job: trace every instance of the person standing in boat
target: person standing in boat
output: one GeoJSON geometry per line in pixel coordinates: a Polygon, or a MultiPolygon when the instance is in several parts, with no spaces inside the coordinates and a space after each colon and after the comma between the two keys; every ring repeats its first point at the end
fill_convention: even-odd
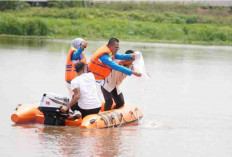
{"type": "Polygon", "coordinates": [[[75,78],[77,75],[76,71],[75,70],[75,66],[77,62],[82,62],[86,64],[87,62],[84,54],[83,53],[84,49],[87,47],[88,43],[88,42],[81,38],[77,38],[73,40],[72,40],[70,49],[69,50],[66,62],[65,75],[66,86],[67,86],[69,93],[70,99],[71,99],[73,95],[73,91],[71,89],[71,80],[75,78]]]}
{"type": "Polygon", "coordinates": [[[120,54],[116,52],[119,50],[119,40],[116,38],[110,38],[107,45],[104,45],[101,47],[96,51],[88,64],[88,71],[93,73],[96,80],[96,82],[101,83],[99,84],[104,85],[107,77],[109,76],[112,70],[112,69],[123,73],[130,76],[132,74],[138,77],[142,76],[140,75],[142,74],[134,71],[132,71],[132,70],[122,66],[115,62],[115,59],[120,60],[134,60],[135,58],[135,54],[120,54]]]}
{"type": "Polygon", "coordinates": [[[115,62],[115,59],[120,60],[134,60],[135,58],[135,54],[120,54],[116,52],[119,50],[119,40],[115,38],[111,38],[106,46],[105,44],[96,51],[88,64],[88,71],[93,73],[95,78],[97,81],[101,81],[108,77],[111,72],[112,69],[119,71],[129,76],[133,74],[134,75],[138,77],[142,76],[141,75],[140,73],[133,71],[127,68],[122,66],[115,62]]]}
{"type": "Polygon", "coordinates": [[[97,94],[97,90],[94,75],[91,73],[87,73],[87,69],[85,63],[81,62],[77,62],[79,63],[76,63],[76,67],[77,77],[74,78],[71,82],[71,90],[72,90],[74,94],[72,99],[67,106],[62,106],[61,111],[62,112],[64,113],[74,105],[77,110],[81,112],[82,118],[90,114],[98,114],[101,108],[101,102],[100,102],[97,94]]]}
{"type": "MultiPolygon", "coordinates": [[[[120,85],[127,75],[119,71],[113,70],[112,70],[111,74],[105,79],[105,83],[103,84],[102,85],[102,90],[105,101],[104,110],[105,111],[111,110],[113,102],[114,99],[115,104],[116,104],[113,109],[117,109],[123,106],[124,104],[124,98],[122,93],[119,88],[120,85]]],[[[130,61],[120,61],[119,64],[123,66],[132,70],[134,70],[133,67],[132,62],[133,64],[133,60],[128,60],[130,61]]],[[[132,54],[135,52],[132,50],[128,50],[124,53],[127,54],[132,54]]]]}

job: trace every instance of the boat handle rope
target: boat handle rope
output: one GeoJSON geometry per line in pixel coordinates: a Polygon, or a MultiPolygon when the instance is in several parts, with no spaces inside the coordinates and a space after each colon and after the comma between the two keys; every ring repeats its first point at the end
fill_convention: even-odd
{"type": "MultiPolygon", "coordinates": [[[[113,126],[120,127],[123,123],[123,119],[127,124],[127,121],[124,117],[122,113],[120,113],[121,118],[121,122],[119,118],[119,120],[120,124],[117,126],[115,117],[116,117],[113,111],[111,114],[112,126],[115,127],[113,126]]],[[[107,120],[104,116],[100,115],[100,117],[99,117],[92,122],[91,123],[91,124],[95,123],[96,127],[97,129],[98,127],[98,119],[99,119],[103,120],[106,126],[109,127],[109,124],[107,120]]],[[[133,115],[133,116],[135,119],[136,120],[139,122],[138,110],[139,109],[135,108],[136,116],[134,115],[133,111],[129,111],[130,114],[133,115]]],[[[131,119],[132,121],[132,116],[131,119]]]]}
{"type": "Polygon", "coordinates": [[[121,112],[122,120],[124,119],[124,120],[127,124],[128,122],[124,117],[122,113],[121,112]]]}
{"type": "Polygon", "coordinates": [[[138,123],[140,118],[138,115],[138,108],[135,108],[135,110],[138,123]]]}
{"type": "Polygon", "coordinates": [[[120,127],[123,123],[123,118],[125,122],[126,121],[122,113],[120,114],[121,118],[121,121],[119,125],[117,126],[120,127]]]}
{"type": "Polygon", "coordinates": [[[116,121],[115,117],[117,117],[113,111],[111,114],[112,123],[113,127],[116,126],[117,127],[116,121]],[[113,123],[114,120],[114,125],[113,123]]]}
{"type": "Polygon", "coordinates": [[[100,118],[101,116],[101,121],[102,119],[107,127],[108,127],[108,123],[107,119],[103,116],[101,114],[100,118]]]}
{"type": "Polygon", "coordinates": [[[106,126],[108,127],[108,123],[106,119],[105,120],[105,116],[104,118],[101,114],[98,118],[94,119],[91,119],[93,120],[89,122],[92,124],[94,124],[95,122],[96,128],[97,130],[98,128],[98,119],[99,119],[103,120],[106,126]]]}
{"type": "MultiPolygon", "coordinates": [[[[135,116],[134,117],[135,119],[133,120],[137,120],[137,118],[134,114],[133,111],[130,111],[131,115],[135,116]]],[[[131,121],[132,120],[132,116],[131,117],[131,121]]]]}
{"type": "Polygon", "coordinates": [[[116,121],[114,117],[111,115],[112,125],[113,129],[116,124],[116,121]]]}

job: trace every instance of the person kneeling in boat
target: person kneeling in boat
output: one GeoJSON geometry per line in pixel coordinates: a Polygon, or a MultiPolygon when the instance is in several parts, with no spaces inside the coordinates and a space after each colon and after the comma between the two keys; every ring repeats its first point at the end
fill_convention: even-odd
{"type": "Polygon", "coordinates": [[[75,71],[75,66],[77,62],[82,62],[86,64],[87,63],[85,55],[83,53],[84,49],[87,47],[88,43],[88,42],[81,38],[77,38],[73,40],[72,41],[71,46],[69,50],[66,63],[65,76],[66,85],[68,89],[70,98],[71,99],[73,95],[73,91],[71,89],[71,80],[75,78],[77,75],[77,73],[75,71]]]}
{"type": "Polygon", "coordinates": [[[94,75],[91,73],[87,73],[87,66],[82,62],[78,62],[77,64],[76,62],[76,67],[77,77],[72,80],[71,83],[71,88],[74,93],[73,97],[69,104],[67,106],[63,106],[60,111],[64,113],[75,104],[76,109],[80,111],[82,115],[82,118],[90,114],[98,114],[101,108],[101,102],[100,102],[98,97],[97,92],[94,75]],[[78,101],[78,105],[77,103],[78,101]]]}
{"type": "MultiPolygon", "coordinates": [[[[104,110],[105,111],[111,110],[113,103],[113,99],[115,103],[116,104],[113,109],[117,109],[123,106],[124,106],[124,98],[122,93],[119,88],[120,85],[127,75],[119,71],[113,70],[112,70],[111,74],[107,77],[104,84],[102,84],[102,90],[105,101],[104,110]]],[[[126,61],[119,61],[118,63],[123,66],[129,69],[134,70],[132,64],[134,60],[130,60],[126,61]]],[[[132,50],[128,50],[124,53],[127,54],[132,54],[135,52],[132,50]]]]}

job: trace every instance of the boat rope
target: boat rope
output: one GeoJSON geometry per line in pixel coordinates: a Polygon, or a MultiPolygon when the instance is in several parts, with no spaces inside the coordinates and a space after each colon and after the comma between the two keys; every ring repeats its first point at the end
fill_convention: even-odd
{"type": "Polygon", "coordinates": [[[114,128],[116,124],[116,121],[114,117],[112,117],[112,127],[114,128]]]}
{"type": "Polygon", "coordinates": [[[108,127],[108,122],[106,118],[102,115],[101,114],[99,118],[104,121],[105,125],[108,127]]]}
{"type": "Polygon", "coordinates": [[[117,126],[120,127],[123,123],[123,119],[126,121],[122,113],[120,114],[121,118],[121,121],[119,125],[117,126]]]}
{"type": "Polygon", "coordinates": [[[103,120],[106,126],[108,127],[108,122],[106,118],[102,115],[99,115],[99,117],[95,119],[93,119],[89,122],[92,124],[96,123],[95,124],[97,130],[98,128],[98,121],[99,119],[103,120]]]}
{"type": "Polygon", "coordinates": [[[123,118],[125,122],[128,123],[128,122],[124,117],[122,113],[121,112],[122,118],[122,120],[123,118]]]}
{"type": "Polygon", "coordinates": [[[135,108],[135,110],[138,123],[140,118],[138,115],[138,108],[135,108]]]}
{"type": "MultiPolygon", "coordinates": [[[[130,111],[131,115],[133,115],[133,116],[135,119],[133,120],[137,120],[137,118],[134,114],[133,111],[130,111]]],[[[132,116],[131,116],[131,120],[132,120],[132,116]]]]}
{"type": "Polygon", "coordinates": [[[116,117],[115,119],[116,116],[114,112],[111,112],[111,118],[113,127],[118,125],[116,123],[116,117]]]}
{"type": "MultiPolygon", "coordinates": [[[[93,120],[89,123],[94,124],[95,122],[95,126],[98,130],[98,121],[99,119],[103,120],[106,127],[109,127],[109,123],[110,125],[111,123],[112,127],[118,127],[122,126],[124,120],[126,124],[127,123],[129,122],[125,119],[125,118],[122,112],[121,114],[120,112],[119,116],[117,112],[117,116],[115,112],[111,112],[110,114],[106,114],[109,116],[107,119],[106,115],[103,114],[99,115],[99,117],[95,119],[91,119],[93,120]],[[116,116],[119,119],[117,120],[121,123],[118,125],[117,124],[116,116]]],[[[133,113],[133,111],[129,111],[129,112],[131,115],[131,119],[130,121],[134,120],[138,120],[136,121],[139,122],[139,117],[140,119],[138,112],[138,108],[135,108],[133,113]],[[136,116],[135,114],[136,112],[136,116]]]]}
{"type": "Polygon", "coordinates": [[[93,124],[95,123],[96,129],[98,129],[98,120],[102,117],[99,116],[98,118],[90,120],[90,123],[93,124]]]}

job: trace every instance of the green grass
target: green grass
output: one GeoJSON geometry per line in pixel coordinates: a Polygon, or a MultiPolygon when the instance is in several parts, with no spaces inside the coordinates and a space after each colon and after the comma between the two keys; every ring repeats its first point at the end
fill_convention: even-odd
{"type": "MultiPolygon", "coordinates": [[[[44,8],[32,7],[29,9],[22,11],[14,11],[12,10],[0,12],[0,35],[7,35],[32,36],[42,36],[56,38],[70,38],[81,37],[86,38],[89,40],[106,40],[112,37],[116,37],[121,40],[128,41],[165,42],[174,43],[184,43],[193,44],[198,43],[207,44],[228,45],[232,45],[232,16],[213,15],[215,11],[209,15],[196,14],[192,14],[189,8],[188,14],[180,13],[177,7],[165,12],[162,8],[158,11],[154,9],[152,11],[140,9],[129,11],[131,10],[102,9],[93,5],[91,8],[68,8],[64,9],[54,8],[44,8]]],[[[192,10],[199,9],[197,7],[192,10]]],[[[227,12],[224,9],[223,12],[227,12]]]]}

